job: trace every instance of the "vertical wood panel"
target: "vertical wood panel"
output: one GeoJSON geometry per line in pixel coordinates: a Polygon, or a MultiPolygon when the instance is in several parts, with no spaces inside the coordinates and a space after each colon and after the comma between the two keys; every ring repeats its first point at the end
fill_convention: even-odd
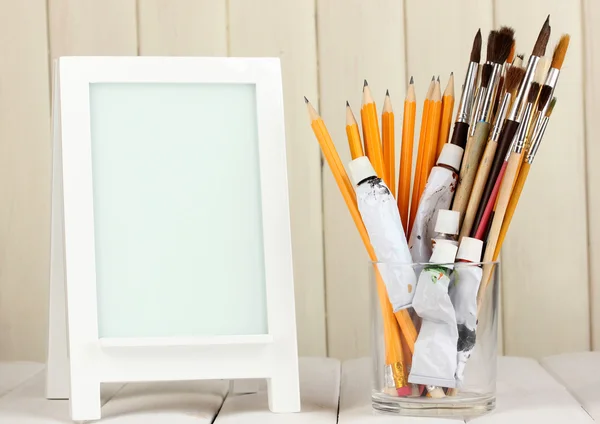
{"type": "Polygon", "coordinates": [[[15,359],[40,361],[44,360],[49,274],[50,192],[51,146],[49,140],[50,131],[49,80],[46,17],[46,2],[42,0],[23,2],[4,2],[0,16],[0,55],[2,62],[0,69],[0,306],[0,359],[15,359]]]}
{"type": "Polygon", "coordinates": [[[100,2],[92,0],[48,0],[51,56],[52,59],[67,55],[137,55],[136,4],[135,0],[104,0],[100,2]]]}
{"type": "Polygon", "coordinates": [[[315,100],[318,99],[314,2],[280,0],[276,2],[265,0],[229,0],[229,24],[230,56],[275,56],[281,58],[283,75],[288,165],[294,261],[295,289],[299,352],[303,355],[326,355],[326,339],[324,294],[320,152],[311,132],[302,95],[315,100]]]}
{"type": "Polygon", "coordinates": [[[534,163],[503,249],[503,293],[505,350],[506,354],[539,357],[556,353],[589,349],[588,261],[587,254],[584,142],[582,53],[581,6],[579,2],[569,2],[568,7],[560,0],[536,0],[527,2],[527,8],[521,0],[495,0],[496,22],[513,26],[516,30],[517,51],[523,51],[529,55],[546,15],[551,14],[552,35],[547,52],[550,57],[560,34],[567,32],[573,36],[556,92],[558,102],[551,119],[542,145],[534,163]]]}
{"type": "Polygon", "coordinates": [[[590,284],[591,330],[591,349],[600,350],[600,221],[596,218],[600,216],[600,169],[598,165],[600,161],[600,144],[598,140],[600,132],[600,122],[598,118],[600,111],[600,84],[598,80],[600,73],[600,30],[598,26],[600,19],[600,4],[594,0],[583,0],[583,32],[585,51],[585,90],[587,182],[588,228],[590,284]]]}
{"type": "Polygon", "coordinates": [[[140,0],[138,6],[139,50],[140,55],[161,55],[186,56],[190,55],[217,56],[227,56],[227,19],[226,2],[222,0],[140,0]]]}
{"type": "MultiPolygon", "coordinates": [[[[404,19],[403,2],[396,0],[379,0],[366,2],[361,0],[319,0],[317,13],[320,92],[321,96],[320,111],[335,142],[343,163],[347,165],[350,159],[345,132],[345,101],[349,100],[356,116],[360,113],[363,79],[368,80],[380,114],[385,91],[389,88],[396,111],[396,128],[401,128],[402,107],[407,83],[404,59],[404,19]]],[[[328,336],[329,355],[343,359],[364,356],[369,353],[370,335],[368,257],[332,176],[330,169],[325,165],[323,171],[323,180],[328,336]]],[[[317,145],[312,135],[308,142],[317,145]]]]}

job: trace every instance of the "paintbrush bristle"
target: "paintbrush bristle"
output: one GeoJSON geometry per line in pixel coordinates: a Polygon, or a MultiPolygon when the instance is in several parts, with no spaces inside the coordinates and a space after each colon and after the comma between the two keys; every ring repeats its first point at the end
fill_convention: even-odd
{"type": "Polygon", "coordinates": [[[496,44],[495,41],[498,35],[498,32],[493,30],[489,33],[487,42],[486,51],[486,62],[490,62],[495,57],[495,53],[494,50],[496,44]]]}
{"type": "Polygon", "coordinates": [[[497,35],[494,40],[495,45],[493,48],[494,57],[491,59],[496,63],[503,64],[508,58],[513,45],[514,39],[514,30],[510,27],[504,26],[498,31],[497,35]]]}
{"type": "Polygon", "coordinates": [[[542,56],[539,60],[535,70],[533,81],[537,82],[538,84],[542,84],[545,80],[546,66],[547,58],[542,56]]]}
{"type": "Polygon", "coordinates": [[[536,102],[540,89],[540,84],[536,82],[532,82],[530,88],[530,92],[529,90],[527,102],[532,104],[536,102]]]}
{"type": "Polygon", "coordinates": [[[494,67],[490,64],[485,64],[483,65],[481,75],[481,86],[487,88],[489,84],[493,68],[494,67]]]}
{"type": "Polygon", "coordinates": [[[511,66],[507,72],[505,83],[507,92],[512,92],[516,91],[524,77],[525,73],[525,69],[521,67],[515,66],[511,66]]]}
{"type": "Polygon", "coordinates": [[[540,57],[545,55],[546,48],[548,43],[551,31],[549,20],[550,17],[549,14],[541,29],[533,49],[532,51],[532,55],[540,57]]]}
{"type": "Polygon", "coordinates": [[[552,59],[551,67],[557,69],[561,69],[567,52],[570,40],[570,34],[565,34],[561,36],[561,37],[555,48],[552,59]]]}
{"type": "Polygon", "coordinates": [[[480,28],[477,32],[473,42],[473,44],[470,57],[470,62],[474,62],[479,63],[480,61],[481,55],[482,39],[481,32],[480,28]]]}
{"type": "Polygon", "coordinates": [[[551,97],[552,93],[552,87],[551,87],[547,85],[543,85],[541,88],[538,100],[537,109],[538,111],[542,111],[546,106],[551,97]]]}
{"type": "Polygon", "coordinates": [[[508,64],[509,63],[512,63],[515,57],[516,47],[516,43],[513,39],[513,41],[509,55],[507,59],[508,64]]]}
{"type": "Polygon", "coordinates": [[[557,101],[557,99],[555,96],[550,102],[545,115],[546,117],[550,117],[552,113],[554,108],[557,101]]]}
{"type": "Polygon", "coordinates": [[[521,67],[523,63],[523,55],[517,55],[517,56],[513,61],[512,66],[521,67]]]}

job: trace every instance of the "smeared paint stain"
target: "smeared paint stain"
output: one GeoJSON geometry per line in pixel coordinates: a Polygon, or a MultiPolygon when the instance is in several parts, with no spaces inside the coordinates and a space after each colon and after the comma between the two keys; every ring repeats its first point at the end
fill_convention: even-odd
{"type": "Polygon", "coordinates": [[[412,293],[412,284],[408,284],[408,293],[412,293]]]}
{"type": "Polygon", "coordinates": [[[460,324],[456,327],[458,328],[458,332],[459,338],[458,336],[457,351],[469,351],[473,349],[476,341],[476,332],[474,329],[470,329],[464,324],[460,324]]]}

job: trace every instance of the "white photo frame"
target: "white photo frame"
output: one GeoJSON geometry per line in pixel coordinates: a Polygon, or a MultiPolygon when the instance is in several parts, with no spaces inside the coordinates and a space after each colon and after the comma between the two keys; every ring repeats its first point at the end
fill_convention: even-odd
{"type": "MultiPolygon", "coordinates": [[[[67,57],[59,59],[55,72],[53,191],[52,224],[52,253],[48,380],[48,392],[64,393],[68,386],[60,381],[68,362],[72,420],[94,420],[100,418],[100,384],[106,382],[127,382],[206,379],[246,379],[267,378],[268,384],[269,408],[275,412],[296,412],[300,409],[292,263],[281,73],[279,60],[272,58],[174,58],[152,57],[67,57]],[[194,325],[173,336],[167,324],[156,337],[153,328],[141,328],[153,318],[137,319],[146,311],[140,308],[131,320],[138,322],[125,331],[116,331],[119,322],[130,321],[109,319],[116,309],[99,306],[99,297],[119,300],[132,294],[126,292],[106,295],[106,278],[95,273],[100,268],[104,276],[104,258],[98,263],[97,248],[106,250],[98,222],[106,215],[98,207],[106,193],[99,194],[100,176],[108,174],[113,180],[112,167],[102,175],[96,158],[100,153],[93,140],[91,101],[95,91],[118,93],[126,85],[138,88],[140,84],[149,84],[153,87],[169,83],[186,98],[192,90],[222,85],[246,99],[253,92],[255,104],[260,220],[263,252],[264,280],[264,332],[260,316],[252,323],[255,308],[247,308],[248,321],[240,335],[236,333],[237,324],[221,326],[225,334],[215,334],[214,326],[194,325]],[[66,282],[67,335],[59,329],[64,318],[62,279],[66,282]],[[68,361],[63,350],[65,342],[68,346],[68,361]],[[239,89],[241,85],[252,86],[253,90],[239,89]]],[[[252,296],[263,286],[258,285],[247,290],[252,296]]],[[[113,150],[106,158],[121,157],[113,150]]],[[[235,255],[250,255],[248,251],[238,250],[235,255]]],[[[205,178],[209,183],[214,177],[214,171],[205,178]]],[[[136,99],[129,92],[122,99],[136,99]]],[[[206,98],[199,90],[195,99],[206,98]]],[[[253,175],[240,175],[239,178],[252,179],[253,175]]],[[[204,292],[195,299],[212,296],[204,292]]],[[[243,135],[253,130],[242,127],[243,135]]],[[[127,175],[138,175],[133,168],[127,175]]],[[[189,186],[198,185],[196,177],[189,186]]],[[[116,146],[127,145],[126,139],[116,146]]],[[[115,283],[108,287],[114,291],[115,283]]],[[[253,281],[261,278],[247,277],[253,281]]],[[[254,301],[260,303],[260,295],[254,301]]]]}

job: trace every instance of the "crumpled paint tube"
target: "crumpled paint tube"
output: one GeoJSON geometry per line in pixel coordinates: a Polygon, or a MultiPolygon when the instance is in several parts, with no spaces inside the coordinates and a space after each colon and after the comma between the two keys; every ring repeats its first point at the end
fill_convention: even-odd
{"type": "Polygon", "coordinates": [[[466,364],[470,357],[475,345],[476,339],[477,311],[477,295],[482,277],[482,268],[477,264],[480,260],[484,241],[468,237],[463,237],[457,255],[457,262],[453,275],[453,282],[449,290],[451,300],[455,310],[458,333],[456,381],[457,387],[461,387],[464,379],[464,372],[466,364]]]}
{"type": "Polygon", "coordinates": [[[437,217],[437,212],[441,209],[449,209],[457,183],[459,169],[464,151],[461,147],[447,142],[444,146],[436,165],[432,170],[428,178],[426,186],[420,199],[409,241],[410,252],[415,263],[424,263],[428,261],[432,253],[431,241],[435,235],[434,228],[437,217]]]}
{"type": "Polygon", "coordinates": [[[396,202],[390,191],[383,181],[377,176],[367,157],[363,156],[351,161],[349,167],[353,180],[357,187],[356,193],[359,210],[379,262],[378,268],[386,287],[389,299],[395,312],[410,307],[414,296],[417,280],[415,272],[411,265],[412,260],[396,202]]]}
{"type": "Polygon", "coordinates": [[[454,262],[458,247],[452,243],[442,242],[436,244],[430,260],[431,264],[425,266],[420,275],[413,303],[413,307],[422,320],[421,329],[415,344],[412,366],[408,381],[412,383],[430,386],[455,387],[455,374],[457,363],[457,346],[458,334],[455,311],[448,295],[452,265],[447,265],[454,262]]]}

